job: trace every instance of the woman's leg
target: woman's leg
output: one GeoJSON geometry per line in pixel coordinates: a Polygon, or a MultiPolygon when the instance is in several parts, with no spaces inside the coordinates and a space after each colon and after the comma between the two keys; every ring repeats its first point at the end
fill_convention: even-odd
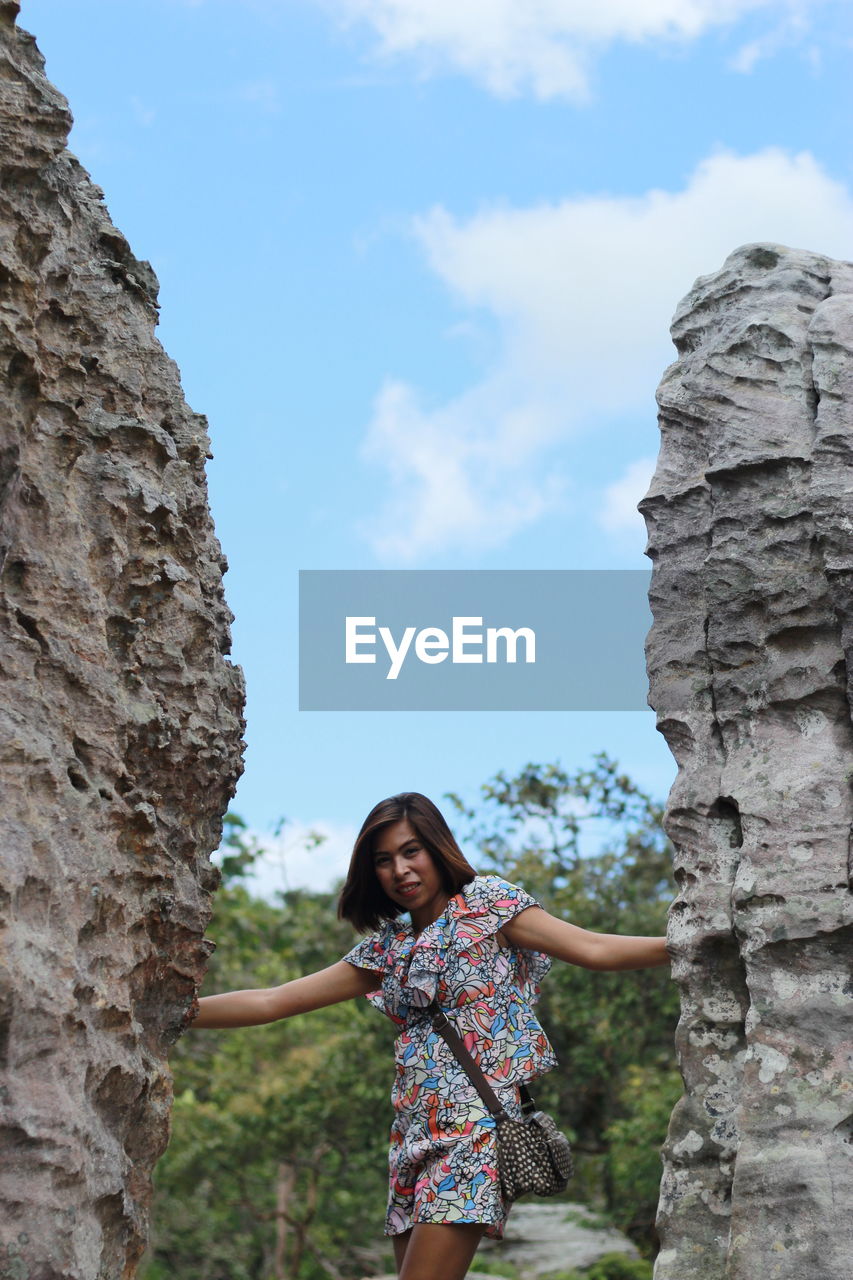
{"type": "Polygon", "coordinates": [[[392,1240],[395,1258],[396,1269],[398,1276],[401,1272],[408,1244],[413,1230],[411,1228],[404,1232],[393,1236],[392,1240]]]}
{"type": "Polygon", "coordinates": [[[398,1249],[397,1240],[402,1237],[394,1237],[395,1254],[397,1258],[399,1280],[464,1280],[485,1228],[484,1224],[418,1224],[405,1234],[408,1240],[398,1249]]]}

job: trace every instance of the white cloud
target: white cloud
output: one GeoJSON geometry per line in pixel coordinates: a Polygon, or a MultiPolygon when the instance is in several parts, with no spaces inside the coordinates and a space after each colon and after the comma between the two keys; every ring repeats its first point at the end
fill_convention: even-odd
{"type": "Polygon", "coordinates": [[[757,10],[801,16],[823,0],[318,0],[326,9],[349,22],[369,23],[379,38],[379,51],[382,56],[417,55],[425,74],[449,69],[469,75],[496,95],[506,97],[530,90],[541,100],[560,96],[581,99],[588,93],[589,68],[594,56],[612,42],[682,42],[696,39],[711,28],[730,24],[757,10]]]}
{"type": "Polygon", "coordinates": [[[637,504],[647,491],[656,465],[655,458],[642,458],[632,462],[618,479],[605,488],[599,518],[600,525],[610,533],[643,533],[645,528],[643,520],[637,509],[637,504]]]}
{"type": "Polygon", "coordinates": [[[697,275],[715,270],[736,245],[761,239],[808,248],[842,257],[852,252],[853,206],[849,190],[829,177],[808,152],[793,156],[776,147],[743,158],[722,150],[701,162],[682,191],[651,190],[638,197],[591,196],[525,209],[489,209],[462,222],[439,207],[415,223],[432,268],[460,300],[472,307],[486,307],[502,320],[515,362],[546,377],[569,381],[585,403],[617,408],[647,394],[648,360],[662,350],[673,308],[697,275]]]}
{"type": "Polygon", "coordinates": [[[424,411],[411,387],[399,382],[387,382],[378,396],[374,416],[362,449],[364,458],[387,470],[389,499],[361,530],[380,559],[401,563],[462,546],[474,552],[502,545],[509,537],[551,509],[558,500],[563,486],[555,475],[542,484],[529,469],[541,449],[557,435],[557,419],[552,406],[527,400],[506,373],[500,373],[438,410],[424,411]]]}
{"type": "MultiPolygon", "coordinates": [[[[809,24],[806,13],[793,5],[779,23],[741,46],[729,61],[729,65],[732,70],[746,74],[751,73],[759,61],[772,57],[785,47],[800,43],[809,31],[809,24]]],[[[806,57],[813,59],[818,50],[806,46],[806,57]]]]}
{"type": "Polygon", "coordinates": [[[545,479],[543,461],[555,442],[581,423],[592,424],[609,414],[636,411],[647,422],[659,376],[674,355],[667,334],[674,308],[698,275],[716,271],[735,246],[754,241],[771,241],[846,258],[853,249],[853,200],[849,191],[828,175],[808,152],[794,156],[774,147],[746,157],[722,151],[702,161],[681,191],[650,190],[639,196],[589,196],[523,209],[495,207],[463,220],[438,207],[415,221],[414,228],[430,265],[462,306],[491,312],[503,333],[501,359],[481,381],[437,409],[424,408],[418,391],[393,381],[380,393],[365,445],[365,456],[386,469],[390,498],[373,516],[367,536],[381,559],[411,562],[438,550],[494,548],[555,505],[566,488],[545,479]]]}
{"type": "Polygon", "coordinates": [[[335,880],[346,874],[358,829],[321,820],[313,823],[290,821],[278,836],[253,830],[242,832],[248,843],[255,839],[265,852],[255,860],[251,874],[246,877],[246,885],[258,896],[272,899],[277,891],[302,888],[318,891],[328,890],[335,880]],[[316,841],[317,834],[323,838],[321,842],[316,841]]]}

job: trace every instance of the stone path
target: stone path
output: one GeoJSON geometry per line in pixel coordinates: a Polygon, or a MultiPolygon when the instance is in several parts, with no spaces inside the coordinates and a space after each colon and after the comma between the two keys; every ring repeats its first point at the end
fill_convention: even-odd
{"type": "Polygon", "coordinates": [[[630,1240],[616,1229],[596,1226],[597,1217],[584,1205],[565,1202],[548,1204],[532,1203],[515,1205],[509,1217],[502,1242],[484,1241],[478,1254],[485,1259],[491,1256],[516,1265],[525,1280],[534,1280],[545,1272],[587,1267],[608,1252],[618,1252],[634,1258],[640,1255],[630,1240]]]}
{"type": "MultiPolygon", "coordinates": [[[[629,1239],[616,1229],[596,1226],[596,1217],[586,1206],[568,1202],[545,1204],[532,1202],[515,1206],[508,1220],[503,1242],[485,1240],[480,1246],[474,1265],[488,1266],[489,1258],[511,1263],[518,1268],[523,1280],[534,1280],[548,1272],[588,1267],[605,1253],[618,1252],[635,1259],[640,1255],[629,1239]]],[[[485,1272],[476,1270],[469,1273],[469,1280],[505,1280],[485,1272]]],[[[369,1280],[397,1280],[392,1272],[369,1280]]]]}

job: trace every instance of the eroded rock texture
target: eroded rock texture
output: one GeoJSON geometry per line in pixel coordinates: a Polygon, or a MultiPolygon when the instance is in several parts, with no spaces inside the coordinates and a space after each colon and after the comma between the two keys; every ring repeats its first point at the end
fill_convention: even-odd
{"type": "Polygon", "coordinates": [[[668,803],[667,829],[676,847],[679,891],[669,922],[683,1004],[677,1042],[687,1091],[671,1117],[658,1221],[662,1239],[655,1280],[829,1280],[853,1274],[853,984],[853,910],[848,853],[851,819],[853,624],[853,265],[774,245],[749,245],[732,254],[718,273],[700,279],[677,311],[672,332],[679,355],[659,386],[662,441],[657,471],[642,506],[649,530],[654,622],[647,649],[653,707],[680,769],[668,803]]]}
{"type": "Polygon", "coordinates": [[[157,282],[111,223],[100,193],[65,146],[70,119],[65,100],[47,83],[33,39],[15,27],[16,3],[0,7],[0,107],[3,135],[0,195],[0,359],[5,377],[0,422],[0,559],[2,563],[0,682],[3,817],[0,838],[0,1071],[0,1276],[23,1280],[130,1276],[145,1240],[150,1173],[167,1140],[171,1083],[164,1058],[206,964],[204,932],[215,874],[209,862],[240,767],[242,676],[228,661],[230,619],[220,583],[225,564],[208,513],[205,473],[206,425],[183,401],[177,369],[155,339],[157,282]]]}

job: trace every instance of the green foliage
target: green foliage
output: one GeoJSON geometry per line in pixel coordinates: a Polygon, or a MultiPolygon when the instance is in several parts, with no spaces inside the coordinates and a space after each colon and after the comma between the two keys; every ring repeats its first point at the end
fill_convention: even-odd
{"type": "Polygon", "coordinates": [[[587,1270],[587,1280],[651,1280],[652,1274],[652,1265],[644,1259],[632,1259],[621,1253],[608,1253],[600,1258],[587,1270]]]}
{"type": "Polygon", "coordinates": [[[620,1253],[609,1253],[604,1255],[587,1269],[581,1270],[573,1269],[565,1271],[547,1273],[541,1280],[652,1280],[652,1265],[644,1259],[630,1258],[620,1253]]]}
{"type": "Polygon", "coordinates": [[[604,1139],[609,1145],[610,1169],[614,1202],[613,1223],[635,1239],[640,1246],[652,1239],[661,1169],[660,1150],[671,1112],[682,1091],[681,1076],[674,1067],[664,1070],[657,1066],[636,1065],[628,1068],[619,1097],[620,1113],[605,1130],[604,1139]]]}

